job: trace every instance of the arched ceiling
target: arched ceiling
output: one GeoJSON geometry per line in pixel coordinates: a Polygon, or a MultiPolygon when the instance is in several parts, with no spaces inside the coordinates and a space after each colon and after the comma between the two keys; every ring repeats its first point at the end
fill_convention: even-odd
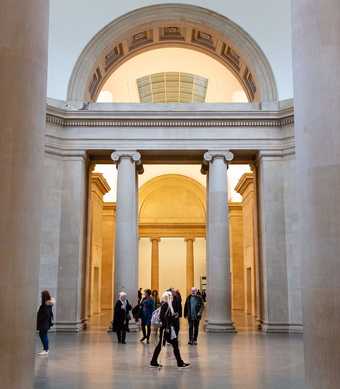
{"type": "MultiPolygon", "coordinates": [[[[142,79],[150,74],[168,73],[185,74],[190,73],[207,81],[203,102],[211,103],[232,102],[248,102],[247,95],[242,85],[232,72],[231,72],[218,61],[210,56],[192,49],[174,47],[168,48],[160,48],[144,52],[132,58],[120,66],[108,79],[103,86],[97,100],[99,102],[124,102],[137,103],[141,102],[137,84],[137,79],[142,79]]],[[[162,97],[161,91],[157,87],[157,93],[162,97]]],[[[158,102],[154,98],[151,102],[158,102]]],[[[171,101],[177,102],[174,97],[171,101]]],[[[166,97],[166,91],[163,91],[166,97]]]]}

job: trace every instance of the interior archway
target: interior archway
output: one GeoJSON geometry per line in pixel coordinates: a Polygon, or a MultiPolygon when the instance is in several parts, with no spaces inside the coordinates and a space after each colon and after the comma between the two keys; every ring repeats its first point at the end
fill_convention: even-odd
{"type": "Polygon", "coordinates": [[[113,72],[123,63],[129,59],[145,51],[162,47],[185,47],[202,52],[221,62],[240,82],[247,94],[249,101],[276,101],[278,98],[276,85],[272,70],[266,57],[255,41],[242,29],[228,18],[204,8],[190,5],[178,4],[164,4],[141,8],[131,12],[117,19],[100,31],[89,43],[83,51],[74,68],[68,87],[68,99],[75,101],[95,101],[102,87],[113,72]]]}

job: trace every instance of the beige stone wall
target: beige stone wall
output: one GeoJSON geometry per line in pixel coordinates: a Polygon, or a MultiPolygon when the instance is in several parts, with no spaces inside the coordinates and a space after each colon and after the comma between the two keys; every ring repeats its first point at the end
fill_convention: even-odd
{"type": "Polygon", "coordinates": [[[245,307],[245,296],[244,273],[244,253],[243,230],[243,212],[241,203],[229,203],[229,215],[230,229],[229,228],[230,239],[231,272],[232,288],[232,309],[244,311],[245,307]]]}
{"type": "Polygon", "coordinates": [[[116,207],[115,203],[104,203],[103,214],[103,220],[102,232],[103,236],[102,257],[102,280],[101,303],[102,310],[108,310],[112,309],[113,305],[114,295],[113,297],[114,285],[114,257],[115,235],[116,207]]]}
{"type": "Polygon", "coordinates": [[[90,279],[90,309],[89,313],[91,315],[101,313],[102,276],[103,268],[102,258],[103,254],[103,205],[104,207],[103,197],[110,189],[110,188],[105,179],[101,173],[92,173],[91,178],[91,208],[92,206],[91,215],[92,215],[91,222],[91,234],[90,279]]]}
{"type": "Polygon", "coordinates": [[[243,241],[244,263],[244,291],[245,311],[249,314],[255,316],[256,312],[256,262],[255,258],[256,254],[255,248],[256,236],[257,233],[255,229],[256,224],[255,221],[256,204],[255,197],[255,182],[253,173],[246,173],[241,178],[236,188],[237,191],[242,195],[243,199],[242,205],[243,211],[243,241]]]}

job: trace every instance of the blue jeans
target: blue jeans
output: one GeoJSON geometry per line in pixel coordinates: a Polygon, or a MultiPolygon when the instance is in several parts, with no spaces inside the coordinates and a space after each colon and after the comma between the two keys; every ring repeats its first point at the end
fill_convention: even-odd
{"type": "Polygon", "coordinates": [[[49,349],[48,331],[49,330],[39,330],[39,336],[41,340],[43,347],[44,351],[48,351],[49,349]]]}

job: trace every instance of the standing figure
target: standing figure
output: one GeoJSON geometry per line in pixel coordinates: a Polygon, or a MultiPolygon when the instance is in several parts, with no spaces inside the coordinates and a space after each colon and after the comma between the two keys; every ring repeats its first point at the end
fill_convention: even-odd
{"type": "Polygon", "coordinates": [[[161,302],[160,313],[159,315],[161,324],[160,329],[160,334],[159,341],[154,351],[150,366],[151,367],[159,368],[162,367],[158,362],[158,358],[161,351],[162,345],[164,346],[167,342],[172,345],[174,354],[179,368],[187,368],[191,364],[186,363],[182,360],[179,348],[178,339],[175,330],[175,319],[176,315],[174,309],[172,305],[173,297],[171,292],[165,292],[162,296],[161,302]]]}
{"type": "Polygon", "coordinates": [[[155,305],[153,300],[151,296],[151,291],[152,290],[148,289],[144,291],[144,297],[142,301],[141,302],[140,312],[143,337],[143,338],[139,341],[144,342],[146,338],[148,344],[149,344],[151,332],[151,321],[152,315],[155,309],[155,305]]]}
{"type": "Polygon", "coordinates": [[[204,304],[206,301],[206,293],[205,289],[203,289],[202,293],[202,297],[204,304]]]}
{"type": "Polygon", "coordinates": [[[189,340],[188,345],[197,345],[197,341],[199,330],[199,326],[202,315],[204,308],[204,303],[202,298],[197,292],[197,288],[193,287],[191,291],[191,295],[188,296],[185,303],[184,312],[184,317],[188,319],[189,329],[189,340]]]}
{"type": "Polygon", "coordinates": [[[113,324],[113,330],[117,335],[118,343],[126,344],[126,332],[129,332],[129,328],[130,312],[132,308],[127,298],[127,294],[124,292],[119,292],[119,298],[115,304],[113,324]]]}
{"type": "Polygon", "coordinates": [[[49,350],[49,346],[48,331],[53,325],[53,318],[54,318],[52,309],[55,302],[55,300],[51,298],[49,291],[45,290],[41,294],[41,304],[38,311],[37,316],[37,329],[39,332],[39,336],[43,346],[43,350],[37,354],[40,356],[48,356],[49,350]]]}
{"type": "Polygon", "coordinates": [[[137,294],[138,304],[140,304],[143,297],[142,290],[142,288],[139,288],[137,294]]]}
{"type": "Polygon", "coordinates": [[[152,291],[152,296],[154,303],[155,309],[156,309],[160,306],[160,302],[159,295],[158,291],[156,289],[152,291]]]}
{"type": "Polygon", "coordinates": [[[172,293],[173,301],[172,303],[175,315],[174,322],[174,326],[177,337],[178,336],[180,329],[180,319],[182,316],[183,311],[182,306],[182,298],[179,290],[175,290],[176,289],[170,289],[171,293],[172,293]]]}

